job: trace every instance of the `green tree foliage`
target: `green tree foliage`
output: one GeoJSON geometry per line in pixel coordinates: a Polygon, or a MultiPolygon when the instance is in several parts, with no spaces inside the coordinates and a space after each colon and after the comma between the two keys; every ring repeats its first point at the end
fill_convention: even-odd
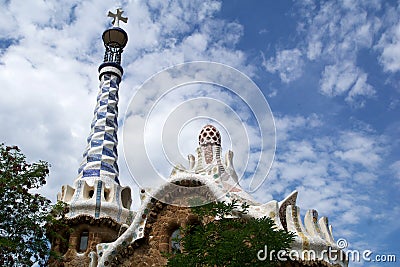
{"type": "Polygon", "coordinates": [[[32,266],[35,262],[41,266],[45,266],[50,252],[49,248],[50,244],[46,236],[46,232],[50,236],[58,234],[54,231],[46,229],[48,225],[58,226],[59,224],[55,217],[62,213],[65,207],[61,204],[58,204],[53,208],[49,200],[39,194],[30,194],[29,189],[38,189],[46,183],[46,178],[49,173],[49,163],[42,161],[30,164],[26,162],[26,159],[17,146],[10,147],[0,143],[0,255],[0,266],[32,266]]]}
{"type": "Polygon", "coordinates": [[[180,243],[182,248],[180,253],[173,253],[168,255],[168,266],[275,266],[279,263],[275,254],[270,261],[269,257],[264,261],[258,260],[257,255],[259,251],[264,249],[266,244],[268,251],[288,250],[295,235],[282,230],[278,230],[272,220],[267,217],[257,219],[245,215],[248,208],[247,204],[240,205],[235,201],[231,203],[220,202],[212,203],[192,209],[193,213],[197,215],[199,219],[202,219],[202,223],[187,226],[186,228],[181,229],[180,243]],[[217,221],[212,219],[217,217],[217,221]]]}

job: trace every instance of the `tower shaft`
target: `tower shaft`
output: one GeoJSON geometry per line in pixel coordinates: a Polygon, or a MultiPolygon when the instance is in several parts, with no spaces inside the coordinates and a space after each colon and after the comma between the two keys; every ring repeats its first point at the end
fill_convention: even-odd
{"type": "Polygon", "coordinates": [[[118,103],[119,77],[111,72],[109,72],[102,75],[100,79],[100,88],[97,99],[97,104],[94,111],[94,115],[91,127],[91,131],[87,140],[87,146],[83,155],[83,160],[78,171],[78,179],[83,178],[96,177],[104,179],[110,179],[119,184],[118,176],[119,172],[117,163],[118,155],[117,149],[118,141],[117,137],[118,123],[118,103]]]}

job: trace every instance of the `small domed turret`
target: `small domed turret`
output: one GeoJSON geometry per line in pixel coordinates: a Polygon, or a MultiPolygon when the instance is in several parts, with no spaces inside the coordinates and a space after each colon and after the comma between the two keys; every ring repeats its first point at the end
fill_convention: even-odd
{"type": "Polygon", "coordinates": [[[209,144],[214,145],[221,146],[221,138],[220,133],[217,129],[217,128],[212,125],[207,125],[203,127],[199,135],[199,144],[200,146],[204,146],[209,144]]]}

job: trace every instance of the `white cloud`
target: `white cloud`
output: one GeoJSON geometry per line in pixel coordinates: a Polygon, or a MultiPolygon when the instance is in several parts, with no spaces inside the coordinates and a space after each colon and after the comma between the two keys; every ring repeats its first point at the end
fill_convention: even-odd
{"type": "Polygon", "coordinates": [[[377,174],[363,171],[364,172],[359,172],[354,174],[354,178],[358,183],[362,183],[371,184],[377,180],[378,178],[377,174]]]}
{"type": "Polygon", "coordinates": [[[392,172],[394,175],[394,177],[400,181],[400,160],[399,160],[395,162],[390,165],[390,168],[392,172]]]}
{"type": "MultiPolygon", "coordinates": [[[[376,37],[384,27],[379,12],[388,12],[378,1],[325,1],[318,4],[314,1],[301,1],[296,4],[296,15],[300,16],[297,29],[299,40],[295,48],[288,50],[284,49],[276,51],[276,56],[268,60],[264,60],[263,64],[267,71],[279,74],[282,82],[287,83],[297,79],[305,73],[302,69],[309,67],[321,66],[322,70],[320,84],[320,92],[326,96],[331,97],[342,95],[347,103],[359,107],[365,105],[365,100],[374,96],[375,90],[368,80],[368,74],[358,66],[358,58],[362,49],[370,49],[375,45],[376,37]]],[[[391,61],[395,66],[399,48],[395,50],[398,42],[392,30],[388,32],[387,38],[382,38],[381,43],[391,43],[393,47],[387,47],[385,52],[388,56],[381,56],[381,62],[389,67],[391,61]]],[[[396,68],[392,65],[391,69],[396,68]]]]}
{"type": "Polygon", "coordinates": [[[318,130],[325,128],[324,120],[315,116],[306,117],[298,116],[275,116],[278,140],[275,160],[268,178],[260,189],[255,194],[256,198],[263,201],[267,201],[273,198],[278,200],[282,199],[295,189],[300,192],[298,205],[304,213],[307,209],[317,209],[320,216],[329,216],[331,222],[336,229],[335,236],[353,238],[361,234],[351,230],[350,226],[360,224],[371,215],[374,198],[370,194],[372,188],[377,188],[382,173],[379,167],[390,149],[384,136],[380,136],[375,133],[362,130],[350,130],[342,131],[338,129],[324,133],[318,130]],[[320,133],[315,138],[315,132],[320,133]]]}
{"type": "Polygon", "coordinates": [[[276,113],[277,119],[275,121],[277,132],[278,143],[287,140],[291,136],[295,136],[299,128],[314,128],[318,126],[322,123],[320,118],[315,113],[307,117],[299,116],[301,115],[295,116],[282,116],[276,113]]]}
{"type": "Polygon", "coordinates": [[[379,60],[383,67],[385,71],[390,72],[396,72],[400,70],[400,20],[398,16],[400,9],[400,4],[399,2],[397,8],[391,8],[387,13],[387,24],[390,24],[387,28],[383,33],[376,47],[381,53],[379,60]]]}
{"type": "Polygon", "coordinates": [[[336,62],[346,59],[355,60],[360,49],[371,47],[374,36],[380,28],[380,21],[374,13],[382,8],[379,4],[372,4],[372,2],[354,1],[339,1],[327,1],[317,6],[312,3],[303,2],[299,3],[299,7],[300,15],[305,18],[304,23],[300,24],[298,28],[300,34],[306,34],[306,47],[307,55],[310,60],[326,60],[336,62]]]}
{"type": "Polygon", "coordinates": [[[338,139],[338,149],[334,153],[335,156],[348,163],[353,163],[362,165],[365,169],[371,171],[375,169],[380,164],[382,159],[383,153],[386,149],[381,145],[386,142],[383,137],[375,136],[369,136],[368,134],[361,132],[346,131],[346,132],[341,133],[338,139]]]}
{"type": "Polygon", "coordinates": [[[307,55],[308,59],[313,60],[317,59],[321,54],[322,50],[322,43],[319,41],[310,41],[308,44],[307,51],[307,55]]]}
{"type": "Polygon", "coordinates": [[[347,63],[334,65],[326,66],[321,79],[321,90],[323,94],[330,96],[334,96],[341,95],[350,89],[353,84],[354,84],[356,80],[358,75],[356,67],[350,62],[345,62],[347,63]]]}
{"type": "MultiPolygon", "coordinates": [[[[2,95],[0,105],[1,140],[9,144],[18,144],[30,160],[44,159],[52,164],[48,185],[41,191],[53,201],[62,184],[72,184],[75,179],[88,134],[98,88],[98,80],[97,67],[102,61],[104,50],[100,35],[110,24],[110,18],[106,17],[107,11],[117,7],[113,1],[42,1],[29,3],[21,1],[9,1],[2,4],[2,14],[0,26],[0,39],[7,40],[7,46],[0,52],[0,80],[2,84],[2,95]]],[[[251,76],[254,70],[246,64],[246,55],[234,47],[243,34],[243,27],[237,23],[214,18],[214,14],[220,10],[221,2],[209,0],[210,1],[175,1],[171,2],[159,1],[135,1],[124,4],[122,7],[129,19],[128,23],[121,25],[129,34],[129,41],[121,60],[126,74],[121,84],[120,97],[120,118],[122,118],[130,99],[135,92],[135,88],[153,74],[171,65],[191,60],[211,60],[221,62],[239,68],[251,76]]],[[[121,183],[134,186],[130,179],[120,150],[121,183]]]]}
{"type": "Polygon", "coordinates": [[[265,69],[269,72],[273,73],[277,72],[279,74],[280,78],[284,83],[288,83],[293,81],[297,79],[302,75],[303,69],[303,63],[302,54],[299,49],[295,48],[290,50],[282,50],[277,52],[275,57],[263,61],[263,65],[265,69]]]}
{"type": "Polygon", "coordinates": [[[375,91],[371,85],[367,81],[367,74],[362,71],[351,62],[345,61],[334,65],[330,65],[326,66],[322,74],[320,81],[320,89],[323,94],[332,97],[336,96],[347,95],[345,100],[350,103],[357,103],[361,106],[363,104],[362,100],[359,100],[360,97],[365,96],[370,97],[374,95],[375,91]]]}

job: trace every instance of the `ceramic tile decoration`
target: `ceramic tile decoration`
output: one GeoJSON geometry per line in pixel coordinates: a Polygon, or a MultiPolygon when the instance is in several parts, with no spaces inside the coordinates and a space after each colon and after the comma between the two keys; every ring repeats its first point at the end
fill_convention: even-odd
{"type": "MultiPolygon", "coordinates": [[[[87,143],[74,185],[70,186],[66,185],[62,187],[62,192],[59,194],[58,199],[70,205],[70,211],[66,216],[70,218],[82,215],[87,215],[96,218],[110,218],[119,223],[125,223],[130,213],[129,209],[131,202],[131,193],[129,187],[122,187],[119,181],[118,154],[117,150],[118,142],[117,136],[118,126],[118,103],[119,99],[118,95],[119,87],[123,72],[120,62],[120,56],[127,41],[127,35],[122,29],[113,27],[107,30],[103,33],[103,39],[106,49],[104,61],[99,68],[99,74],[100,84],[90,132],[87,139],[87,143]],[[114,40],[116,34],[125,38],[114,40]],[[109,32],[111,37],[105,38],[109,32]]],[[[125,18],[119,17],[114,19],[114,23],[119,23],[119,20],[125,21],[125,18]]],[[[118,11],[120,17],[122,11],[118,11]]]]}
{"type": "MultiPolygon", "coordinates": [[[[103,39],[106,49],[103,63],[99,67],[100,86],[87,143],[74,185],[64,185],[56,198],[68,204],[70,208],[66,216],[71,221],[75,218],[83,217],[97,223],[104,219],[119,230],[114,232],[113,242],[105,243],[94,242],[96,249],[86,253],[90,260],[90,266],[119,266],[115,259],[122,260],[121,253],[133,248],[135,241],[145,238],[151,239],[146,229],[151,228],[151,222],[157,219],[156,208],[161,205],[163,207],[173,204],[182,207],[204,204],[209,201],[224,201],[229,203],[235,200],[240,204],[249,204],[247,216],[255,218],[269,217],[274,221],[277,228],[296,233],[296,237],[292,245],[292,250],[297,252],[301,260],[308,260],[303,252],[311,249],[324,263],[339,266],[347,266],[347,261],[339,259],[331,261],[322,254],[329,248],[339,249],[332,236],[332,229],[326,217],[319,218],[316,210],[308,210],[303,220],[300,215],[300,209],[297,205],[297,191],[293,192],[283,200],[279,202],[275,200],[263,204],[258,202],[240,186],[238,176],[234,168],[232,151],[227,151],[223,159],[221,144],[221,134],[214,125],[205,125],[200,131],[197,148],[194,155],[188,155],[188,169],[178,164],[173,168],[168,180],[152,188],[144,188],[138,192],[141,202],[137,211],[130,211],[131,199],[131,189],[120,185],[119,177],[117,145],[119,86],[123,73],[121,62],[121,54],[127,42],[127,33],[119,27],[119,21],[128,21],[122,16],[122,12],[119,8],[116,14],[109,12],[109,16],[114,18],[113,27],[103,32],[103,39]],[[182,188],[196,188],[195,194],[185,194],[182,188]]],[[[90,236],[100,236],[103,230],[97,229],[107,226],[95,224],[96,232],[90,236]]],[[[80,260],[84,255],[69,247],[69,255],[75,253],[80,260]]],[[[89,224],[86,219],[84,227],[89,224]]]]}

